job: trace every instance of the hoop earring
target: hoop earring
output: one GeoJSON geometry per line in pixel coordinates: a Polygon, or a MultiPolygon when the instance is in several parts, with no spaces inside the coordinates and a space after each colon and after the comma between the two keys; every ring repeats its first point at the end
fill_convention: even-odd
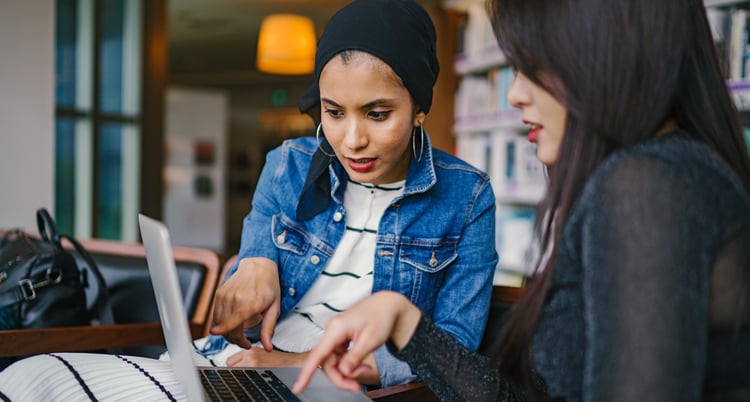
{"type": "MultiPolygon", "coordinates": [[[[421,136],[420,139],[420,147],[419,156],[417,156],[416,145],[416,135],[414,130],[413,129],[412,136],[412,148],[414,157],[417,162],[420,162],[422,158],[424,149],[424,129],[422,125],[419,126],[421,136]]],[[[416,129],[417,127],[413,128],[416,129]]]]}
{"type": "Polygon", "coordinates": [[[335,157],[335,153],[331,154],[327,153],[323,148],[321,144],[320,135],[322,127],[322,123],[319,123],[316,130],[316,138],[318,145],[318,146],[322,153],[329,157],[335,157]]]}

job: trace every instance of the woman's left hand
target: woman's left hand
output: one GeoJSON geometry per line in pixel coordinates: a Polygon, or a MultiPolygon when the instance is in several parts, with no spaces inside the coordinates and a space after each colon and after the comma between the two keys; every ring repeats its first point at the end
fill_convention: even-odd
{"type": "Polygon", "coordinates": [[[273,350],[269,352],[261,348],[251,348],[239,352],[227,358],[226,365],[230,367],[299,367],[303,366],[308,353],[290,353],[273,350]]]}
{"type": "Polygon", "coordinates": [[[421,316],[421,311],[402,295],[391,291],[381,291],[367,298],[329,320],[323,336],[309,353],[293,389],[295,393],[302,392],[308,384],[316,368],[321,367],[332,382],[339,388],[356,392],[360,391],[360,384],[356,378],[371,371],[372,367],[364,362],[365,358],[390,339],[400,350],[407,344],[414,332],[421,316]]]}

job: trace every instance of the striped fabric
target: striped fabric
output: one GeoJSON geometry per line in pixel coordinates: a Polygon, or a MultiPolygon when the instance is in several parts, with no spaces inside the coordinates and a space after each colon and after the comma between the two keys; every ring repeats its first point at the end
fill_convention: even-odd
{"type": "Polygon", "coordinates": [[[15,401],[184,401],[188,398],[179,388],[169,362],[142,357],[85,353],[55,353],[34,356],[18,361],[0,372],[0,399],[15,401]]]}
{"type": "Polygon", "coordinates": [[[290,352],[304,352],[310,350],[321,336],[327,320],[371,294],[373,279],[373,271],[377,234],[380,218],[393,199],[402,194],[404,181],[378,186],[354,182],[350,180],[344,194],[344,206],[346,213],[346,231],[323,272],[291,313],[277,324],[273,342],[278,349],[290,352]]]}

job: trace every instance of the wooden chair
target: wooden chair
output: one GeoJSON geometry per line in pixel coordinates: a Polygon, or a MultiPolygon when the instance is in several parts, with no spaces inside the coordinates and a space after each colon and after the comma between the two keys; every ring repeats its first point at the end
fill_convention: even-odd
{"type": "MultiPolygon", "coordinates": [[[[52,328],[25,330],[0,331],[0,356],[13,356],[60,351],[79,351],[104,348],[164,344],[163,336],[158,322],[151,323],[121,324],[99,326],[52,328]]],[[[231,257],[224,263],[220,273],[218,258],[213,254],[194,249],[174,248],[175,261],[191,261],[205,265],[212,274],[207,274],[206,284],[191,320],[191,332],[194,337],[205,336],[211,324],[213,294],[217,286],[236,263],[237,255],[231,257]]],[[[370,391],[365,394],[370,398],[379,402],[440,401],[424,383],[410,383],[370,391]]],[[[499,334],[502,313],[515,303],[522,293],[522,288],[495,286],[492,293],[491,316],[482,342],[483,346],[499,334]]],[[[114,249],[118,250],[118,254],[139,258],[145,258],[145,254],[141,245],[123,244],[116,246],[107,241],[99,240],[86,240],[83,244],[99,262],[99,253],[106,253],[114,249]]]]}
{"type": "MultiPolygon", "coordinates": [[[[106,279],[116,324],[85,326],[12,330],[0,330],[0,357],[10,357],[53,352],[104,350],[121,347],[124,353],[155,357],[164,350],[165,345],[149,275],[143,245],[97,239],[77,239],[92,256],[106,279]]],[[[213,251],[198,248],[174,247],[173,252],[190,324],[191,333],[194,339],[208,334],[213,297],[218,279],[220,263],[218,255],[213,251]]],[[[90,280],[90,286],[96,286],[95,281],[90,280]]]]}

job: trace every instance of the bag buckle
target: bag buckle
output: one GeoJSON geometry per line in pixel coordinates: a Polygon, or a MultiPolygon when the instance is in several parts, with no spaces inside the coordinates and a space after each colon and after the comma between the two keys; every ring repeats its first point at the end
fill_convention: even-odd
{"type": "Polygon", "coordinates": [[[36,299],[36,294],[35,289],[33,284],[30,280],[26,278],[19,281],[19,285],[24,301],[30,301],[36,299]]]}
{"type": "Polygon", "coordinates": [[[19,281],[19,287],[21,288],[21,292],[25,301],[35,300],[36,294],[35,289],[46,286],[57,284],[62,281],[62,273],[59,271],[53,271],[50,267],[46,272],[46,278],[36,283],[32,283],[30,279],[26,278],[19,281]]]}

